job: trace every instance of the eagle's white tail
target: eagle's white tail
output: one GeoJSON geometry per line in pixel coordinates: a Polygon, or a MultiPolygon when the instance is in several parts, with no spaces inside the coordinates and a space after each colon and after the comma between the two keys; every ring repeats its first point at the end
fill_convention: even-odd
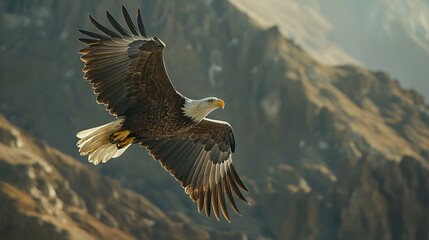
{"type": "Polygon", "coordinates": [[[114,133],[120,130],[121,126],[122,128],[123,119],[119,119],[112,122],[101,126],[81,131],[76,136],[80,139],[77,143],[78,148],[81,156],[88,155],[88,160],[95,165],[99,164],[101,162],[105,163],[112,158],[119,157],[131,144],[119,149],[116,144],[112,144],[110,141],[110,136],[114,133]]]}

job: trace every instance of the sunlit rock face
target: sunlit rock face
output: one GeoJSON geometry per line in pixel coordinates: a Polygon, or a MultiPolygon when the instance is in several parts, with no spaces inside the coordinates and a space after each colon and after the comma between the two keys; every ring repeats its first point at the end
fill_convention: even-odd
{"type": "Polygon", "coordinates": [[[50,147],[46,143],[33,138],[8,122],[0,114],[0,203],[0,236],[4,239],[188,239],[189,234],[203,240],[211,235],[223,238],[240,236],[240,233],[216,233],[201,229],[186,216],[182,216],[178,222],[163,212],[147,199],[141,195],[123,188],[119,182],[103,176],[72,158],[50,147]]]}
{"type": "Polygon", "coordinates": [[[358,64],[374,69],[387,71],[402,84],[408,88],[419,89],[427,100],[429,96],[429,83],[426,79],[429,73],[427,67],[429,63],[429,3],[424,0],[407,1],[397,0],[388,1],[384,0],[365,0],[361,1],[345,0],[308,0],[304,1],[286,0],[270,0],[266,1],[250,0],[231,0],[231,2],[265,27],[274,25],[278,25],[282,33],[299,43],[313,57],[321,63],[329,65],[358,64]]]}

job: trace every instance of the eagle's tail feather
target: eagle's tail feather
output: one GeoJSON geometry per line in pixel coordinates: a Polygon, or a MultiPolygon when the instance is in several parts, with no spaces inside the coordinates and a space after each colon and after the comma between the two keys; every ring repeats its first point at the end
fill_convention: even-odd
{"type": "Polygon", "coordinates": [[[99,164],[101,162],[105,163],[112,158],[119,157],[131,144],[128,145],[121,148],[118,148],[116,143],[111,143],[110,140],[111,135],[121,129],[123,121],[123,119],[119,119],[110,123],[97,127],[81,131],[76,136],[80,139],[77,143],[78,148],[81,156],[88,155],[88,160],[95,165],[99,164]]]}

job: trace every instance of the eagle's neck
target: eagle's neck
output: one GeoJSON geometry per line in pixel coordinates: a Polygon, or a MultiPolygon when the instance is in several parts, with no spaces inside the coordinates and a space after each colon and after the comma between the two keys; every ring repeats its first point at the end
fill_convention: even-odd
{"type": "Polygon", "coordinates": [[[208,114],[214,110],[214,108],[210,108],[205,105],[204,103],[205,99],[197,100],[190,99],[186,99],[184,105],[182,109],[184,113],[184,115],[192,119],[193,121],[198,123],[202,121],[208,114]]]}

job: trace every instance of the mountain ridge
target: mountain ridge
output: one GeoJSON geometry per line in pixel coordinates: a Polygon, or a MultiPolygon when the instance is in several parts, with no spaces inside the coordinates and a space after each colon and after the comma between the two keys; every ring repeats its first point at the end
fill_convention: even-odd
{"type": "Polygon", "coordinates": [[[429,4],[421,0],[410,2],[376,0],[378,1],[362,1],[358,3],[354,1],[334,1],[312,0],[296,2],[292,1],[271,0],[266,2],[235,0],[230,0],[234,5],[254,18],[264,26],[278,25],[284,35],[294,40],[304,47],[311,55],[321,63],[331,65],[339,65],[348,64],[361,65],[377,71],[381,70],[386,71],[408,88],[418,89],[427,99],[429,90],[426,79],[428,74],[426,67],[429,63],[429,42],[427,37],[429,33],[428,20],[429,4]]]}

